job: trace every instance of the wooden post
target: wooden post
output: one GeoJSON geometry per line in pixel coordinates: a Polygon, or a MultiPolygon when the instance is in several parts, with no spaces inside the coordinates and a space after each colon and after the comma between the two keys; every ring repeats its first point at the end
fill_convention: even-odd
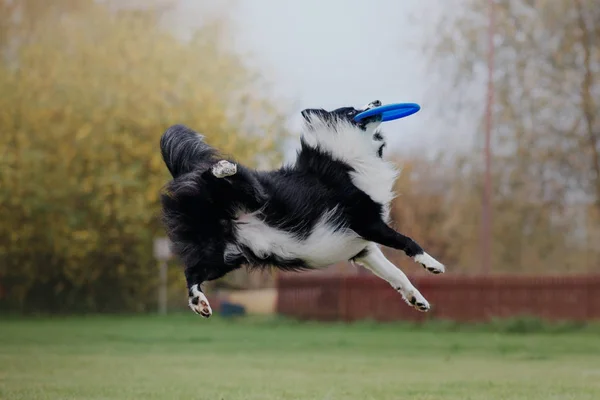
{"type": "Polygon", "coordinates": [[[167,313],[167,289],[168,285],[167,278],[167,261],[159,261],[159,289],[158,310],[159,314],[166,315],[167,313]]]}
{"type": "Polygon", "coordinates": [[[167,262],[171,257],[171,253],[168,239],[164,238],[157,238],[154,242],[154,257],[158,260],[159,272],[158,302],[158,314],[167,315],[168,301],[168,282],[167,278],[168,268],[167,262]]]}
{"type": "Polygon", "coordinates": [[[492,146],[491,139],[493,106],[494,98],[494,83],[493,79],[494,65],[494,32],[495,25],[494,0],[488,0],[488,6],[489,10],[488,33],[488,81],[486,105],[485,118],[485,147],[484,151],[485,167],[482,209],[481,234],[482,263],[481,264],[483,273],[489,273],[492,268],[492,237],[493,233],[492,208],[492,146]]]}

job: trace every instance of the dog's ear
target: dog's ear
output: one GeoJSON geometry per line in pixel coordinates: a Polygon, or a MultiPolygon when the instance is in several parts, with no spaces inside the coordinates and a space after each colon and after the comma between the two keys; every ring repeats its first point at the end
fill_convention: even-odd
{"type": "Polygon", "coordinates": [[[326,110],[322,109],[306,109],[301,112],[301,114],[307,122],[311,122],[309,121],[314,118],[323,119],[329,114],[326,110]]]}

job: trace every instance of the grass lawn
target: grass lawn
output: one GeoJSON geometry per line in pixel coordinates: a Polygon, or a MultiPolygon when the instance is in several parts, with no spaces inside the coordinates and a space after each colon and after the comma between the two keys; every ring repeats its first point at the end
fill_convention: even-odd
{"type": "Polygon", "coordinates": [[[348,325],[248,319],[230,322],[217,317],[206,321],[190,313],[168,317],[146,316],[43,318],[0,318],[0,399],[20,400],[55,399],[169,399],[247,400],[296,399],[352,400],[383,399],[529,399],[600,399],[600,336],[597,330],[555,333],[499,333],[489,329],[451,329],[441,326],[379,325],[367,323],[348,325]]]}

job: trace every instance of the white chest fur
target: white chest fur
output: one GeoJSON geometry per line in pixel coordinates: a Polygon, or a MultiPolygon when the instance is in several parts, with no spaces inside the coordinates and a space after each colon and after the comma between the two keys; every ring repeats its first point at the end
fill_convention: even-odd
{"type": "MultiPolygon", "coordinates": [[[[241,214],[237,221],[237,241],[252,250],[254,254],[261,258],[272,254],[288,260],[295,259],[302,260],[311,267],[324,267],[339,262],[348,260],[364,249],[367,243],[354,232],[348,229],[335,230],[336,225],[334,219],[335,209],[324,214],[313,228],[309,236],[303,239],[296,237],[292,234],[268,225],[256,214],[241,214]]],[[[232,253],[237,249],[228,248],[227,252],[232,253]]]]}
{"type": "Polygon", "coordinates": [[[309,129],[304,132],[303,138],[308,145],[327,151],[334,159],[344,162],[353,168],[350,175],[354,185],[369,196],[372,200],[383,206],[382,217],[386,222],[389,218],[389,206],[395,195],[393,188],[399,172],[394,165],[379,157],[375,149],[379,146],[380,142],[373,142],[372,133],[362,131],[356,127],[342,121],[334,127],[328,124],[317,121],[312,124],[313,129],[309,129]]]}

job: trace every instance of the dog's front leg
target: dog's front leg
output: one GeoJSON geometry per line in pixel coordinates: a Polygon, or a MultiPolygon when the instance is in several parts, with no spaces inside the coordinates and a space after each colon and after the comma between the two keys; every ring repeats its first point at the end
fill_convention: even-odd
{"type": "Polygon", "coordinates": [[[365,239],[382,245],[400,250],[410,257],[416,262],[420,264],[428,271],[435,274],[444,273],[446,267],[423,250],[421,246],[409,237],[403,235],[397,232],[382,221],[369,225],[369,226],[356,231],[365,239]]]}
{"type": "Polygon", "coordinates": [[[420,311],[425,312],[429,310],[430,306],[428,302],[412,284],[406,275],[398,268],[386,258],[376,244],[372,243],[368,246],[366,254],[354,259],[354,262],[362,265],[373,272],[377,276],[387,281],[393,288],[399,292],[407,303],[420,311]]]}

